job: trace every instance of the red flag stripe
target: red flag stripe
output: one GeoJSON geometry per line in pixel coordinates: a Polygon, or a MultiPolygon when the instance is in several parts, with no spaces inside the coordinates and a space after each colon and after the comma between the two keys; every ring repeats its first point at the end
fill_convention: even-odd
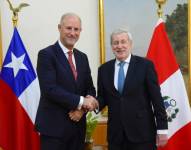
{"type": "Polygon", "coordinates": [[[25,111],[17,98],[8,85],[2,80],[0,80],[0,87],[4,90],[0,90],[0,120],[4,120],[0,123],[0,132],[1,130],[0,137],[0,147],[1,147],[5,150],[35,150],[33,149],[38,150],[40,144],[39,140],[39,136],[37,132],[35,132],[34,126],[29,117],[25,111]]]}
{"type": "Polygon", "coordinates": [[[160,150],[190,150],[191,148],[191,122],[189,123],[180,129],[169,139],[168,143],[165,147],[157,149],[160,150]]]}
{"type": "Polygon", "coordinates": [[[176,59],[173,53],[173,49],[172,48],[169,40],[167,35],[165,31],[165,26],[163,22],[162,22],[158,24],[159,25],[155,28],[154,32],[149,48],[147,55],[147,58],[151,60],[154,63],[159,80],[159,84],[163,83],[165,80],[175,72],[177,71],[179,67],[176,61],[176,59]],[[168,69],[165,69],[166,68],[168,69]]]}

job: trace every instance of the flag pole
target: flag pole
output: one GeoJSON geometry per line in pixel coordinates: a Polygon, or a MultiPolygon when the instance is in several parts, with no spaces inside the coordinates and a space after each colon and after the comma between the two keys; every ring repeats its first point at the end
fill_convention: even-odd
{"type": "Polygon", "coordinates": [[[13,27],[17,27],[18,17],[18,12],[14,13],[13,14],[12,18],[13,26],[13,27]]]}
{"type": "Polygon", "coordinates": [[[12,19],[13,23],[13,27],[17,27],[18,17],[18,12],[20,12],[20,10],[24,7],[26,7],[30,5],[26,3],[20,3],[19,6],[15,7],[13,7],[12,2],[11,4],[10,0],[7,0],[7,1],[9,5],[9,7],[13,14],[12,19]]]}
{"type": "Polygon", "coordinates": [[[168,0],[154,0],[157,2],[158,6],[157,13],[159,18],[162,18],[163,14],[163,10],[162,7],[166,2],[168,0]]]}

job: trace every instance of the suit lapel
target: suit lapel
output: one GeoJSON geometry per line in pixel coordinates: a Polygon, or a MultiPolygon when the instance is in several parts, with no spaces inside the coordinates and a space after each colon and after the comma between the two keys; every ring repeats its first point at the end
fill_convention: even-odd
{"type": "Polygon", "coordinates": [[[125,80],[124,88],[123,89],[123,94],[125,90],[126,92],[130,86],[131,88],[131,82],[134,77],[135,77],[135,73],[136,65],[135,67],[136,63],[136,60],[134,56],[132,54],[128,69],[125,80]]]}
{"type": "Polygon", "coordinates": [[[56,56],[59,61],[63,66],[64,69],[66,69],[66,73],[69,74],[69,75],[74,82],[75,84],[75,80],[71,69],[67,58],[66,57],[63,51],[59,45],[57,41],[55,45],[56,52],[56,56]]]}
{"type": "Polygon", "coordinates": [[[109,87],[111,87],[112,92],[116,93],[114,94],[119,94],[118,90],[116,89],[114,85],[114,81],[115,67],[115,61],[117,60],[113,59],[115,60],[112,60],[110,64],[107,73],[108,71],[109,85],[110,83],[109,87]]]}

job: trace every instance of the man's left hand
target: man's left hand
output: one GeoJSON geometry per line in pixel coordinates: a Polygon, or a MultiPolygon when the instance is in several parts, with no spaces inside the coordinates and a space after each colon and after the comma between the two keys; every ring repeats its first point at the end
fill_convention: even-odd
{"type": "Polygon", "coordinates": [[[73,110],[69,112],[69,115],[70,119],[76,122],[78,122],[81,118],[85,112],[83,111],[85,110],[80,109],[82,110],[75,109],[77,110],[73,110]]]}
{"type": "Polygon", "coordinates": [[[156,141],[157,146],[159,147],[163,147],[167,144],[168,140],[168,135],[166,134],[157,134],[156,141]]]}

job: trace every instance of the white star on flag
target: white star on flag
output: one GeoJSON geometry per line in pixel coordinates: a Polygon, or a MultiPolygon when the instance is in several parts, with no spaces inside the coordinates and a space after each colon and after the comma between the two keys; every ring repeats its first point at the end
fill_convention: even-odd
{"type": "Polygon", "coordinates": [[[15,78],[18,73],[20,69],[28,70],[24,63],[23,63],[25,56],[25,54],[21,55],[23,56],[17,57],[13,54],[15,53],[11,53],[11,56],[12,62],[11,62],[4,66],[5,67],[14,69],[13,70],[14,76],[15,78]]]}

